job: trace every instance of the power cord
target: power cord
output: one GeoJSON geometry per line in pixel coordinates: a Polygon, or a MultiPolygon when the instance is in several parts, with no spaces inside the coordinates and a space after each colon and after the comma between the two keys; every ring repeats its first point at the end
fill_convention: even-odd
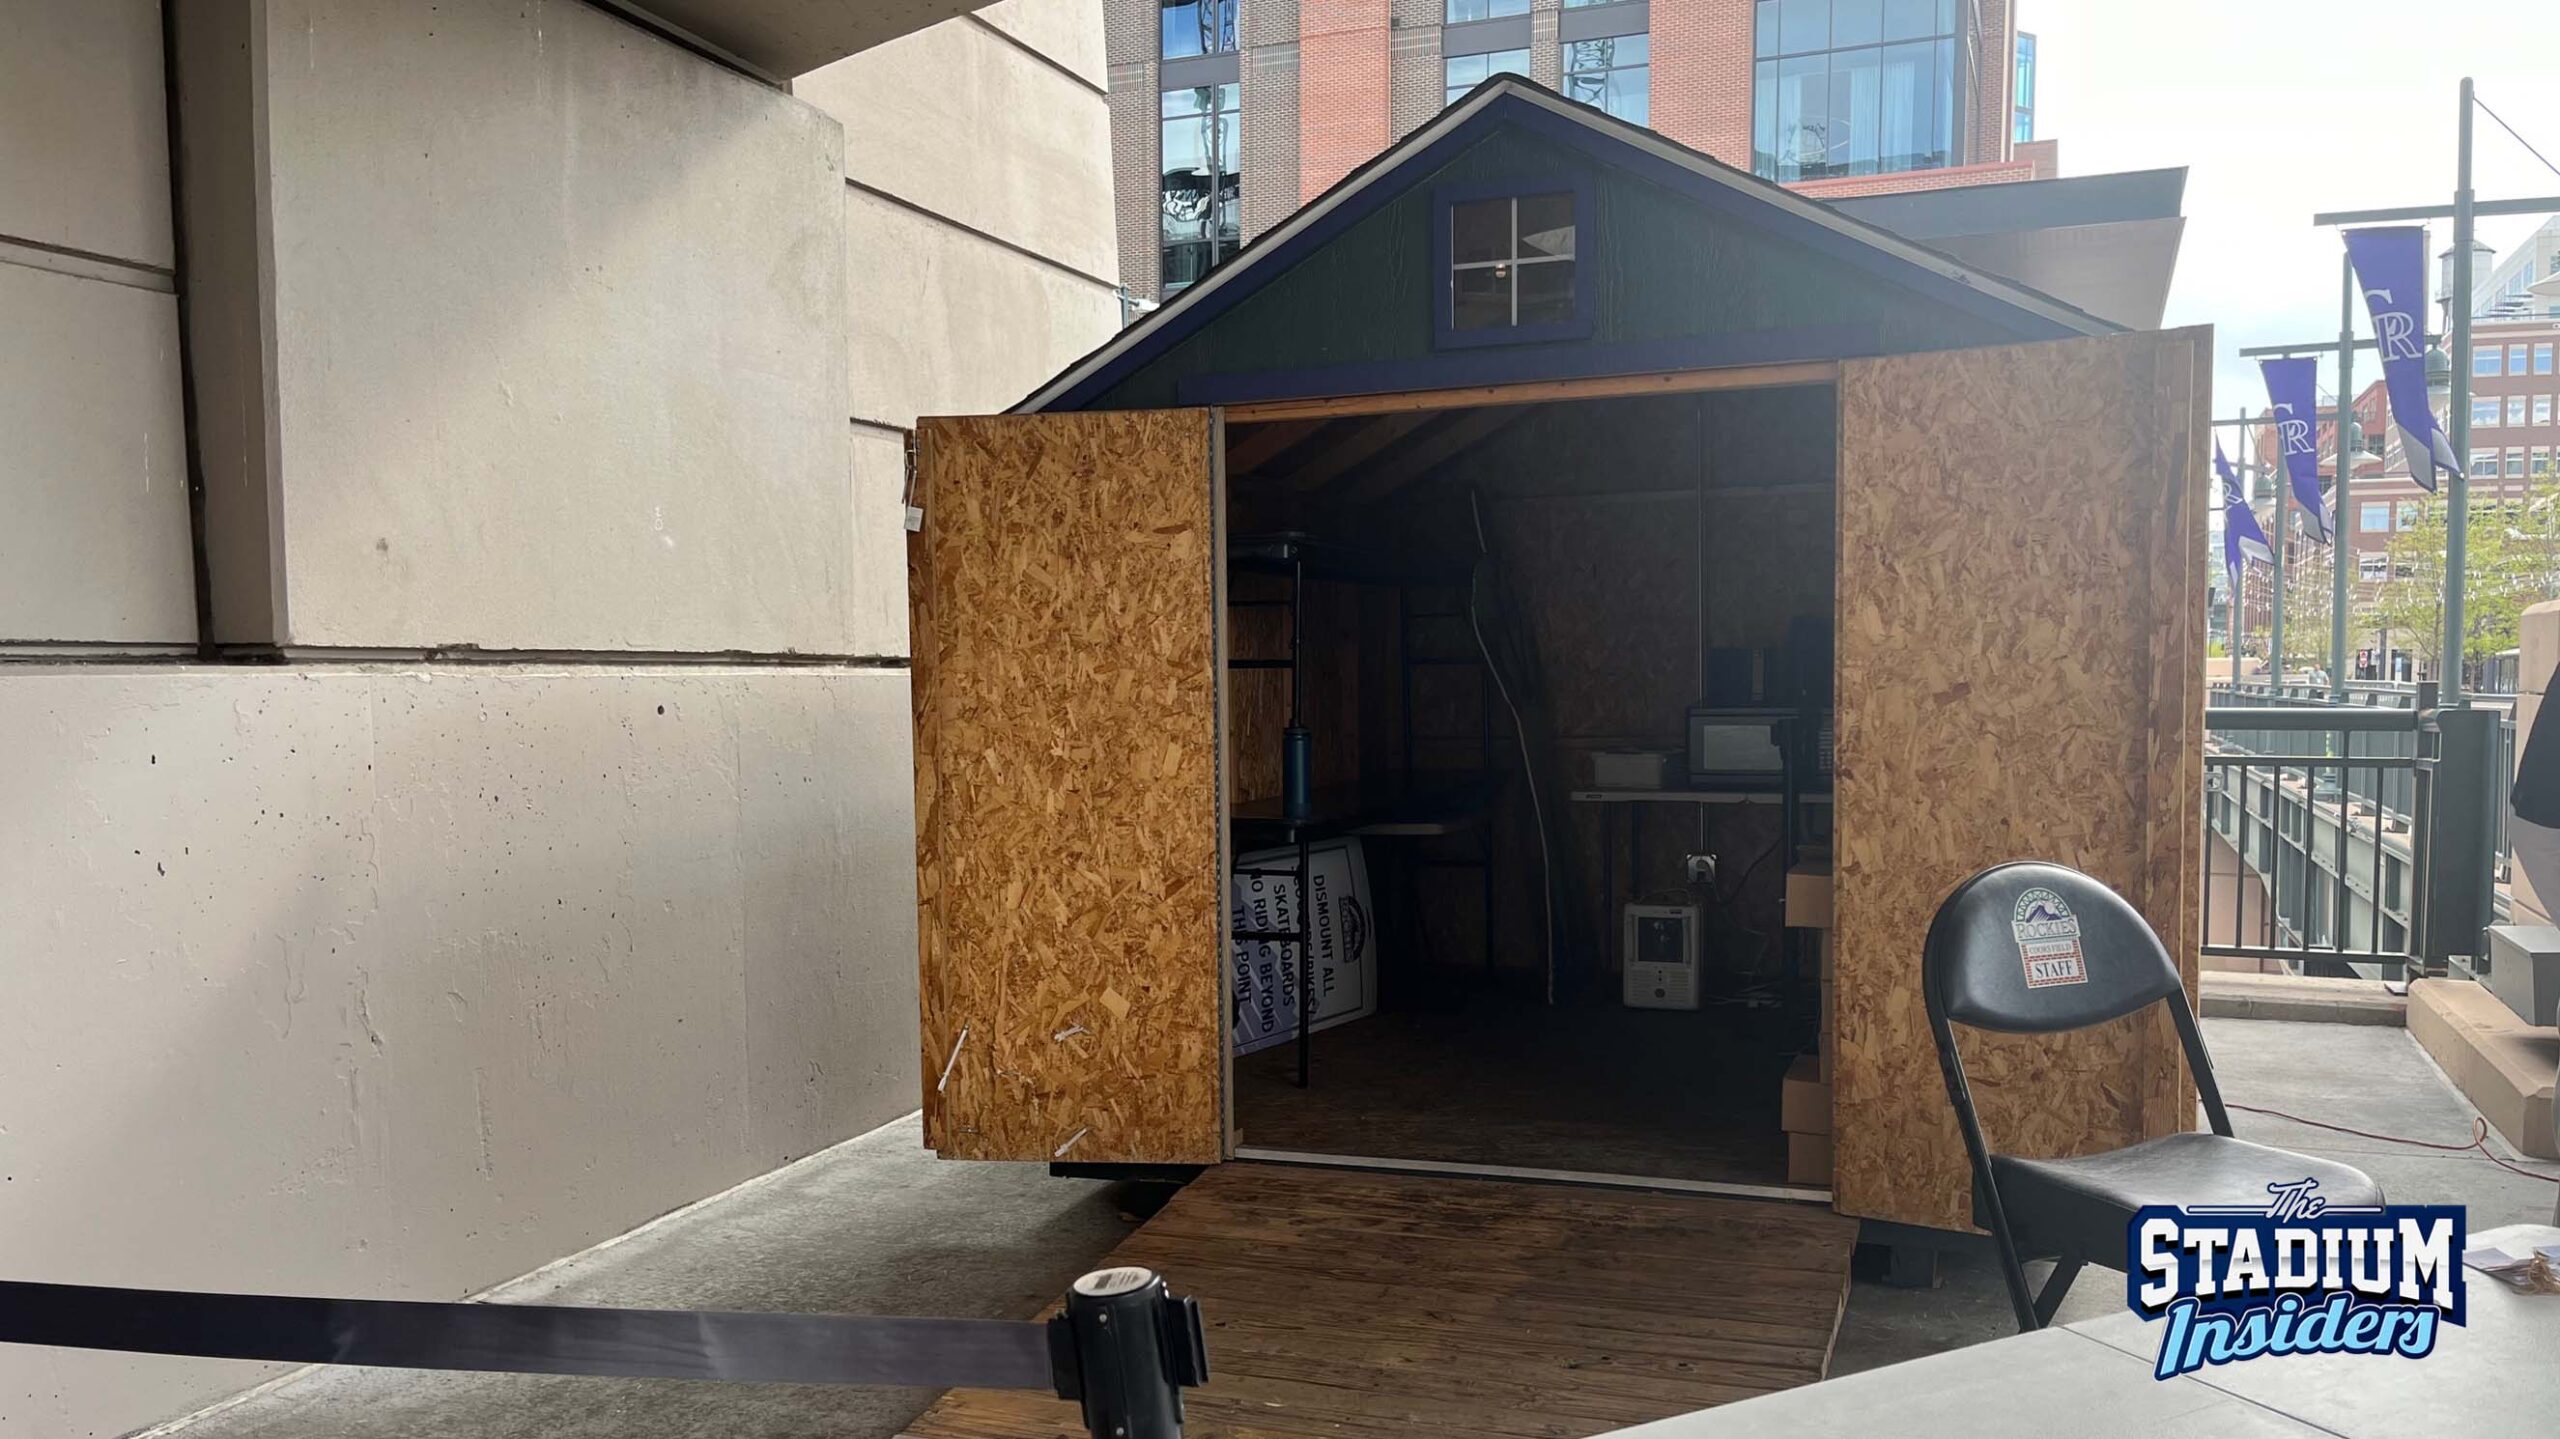
{"type": "Polygon", "coordinates": [[[2474,1118],[2475,1134],[2467,1143],[2453,1144],[2420,1140],[2380,1133],[2314,1120],[2271,1108],[2226,1102],[2227,1109],[2274,1117],[2310,1127],[2378,1141],[2431,1150],[2457,1153],[2475,1150],[2491,1163],[2524,1177],[2560,1186],[2560,1177],[2538,1173],[2508,1161],[2491,1151],[2487,1145],[2489,1127],[2485,1120],[2474,1118]]]}

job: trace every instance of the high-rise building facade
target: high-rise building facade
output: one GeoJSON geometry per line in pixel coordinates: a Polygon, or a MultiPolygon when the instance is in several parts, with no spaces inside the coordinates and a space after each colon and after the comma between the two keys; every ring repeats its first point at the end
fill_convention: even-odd
{"type": "Polygon", "coordinates": [[[1121,269],[1132,290],[1156,299],[1172,295],[1492,74],[1516,73],[1736,166],[1826,197],[2036,178],[2053,173],[2052,142],[2032,142],[2031,44],[2021,48],[2013,0],[1107,0],[1106,21],[1121,269]]]}

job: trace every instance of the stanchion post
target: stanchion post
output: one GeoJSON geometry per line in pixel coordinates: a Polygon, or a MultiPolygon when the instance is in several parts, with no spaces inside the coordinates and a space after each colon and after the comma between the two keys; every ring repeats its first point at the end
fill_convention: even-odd
{"type": "Polygon", "coordinates": [[[1181,1390],[1207,1381],[1205,1335],[1196,1299],[1172,1296],[1161,1276],[1141,1267],[1125,1266],[1088,1273],[1071,1286],[1063,1312],[1050,1320],[1050,1348],[1059,1396],[1079,1402],[1091,1439],[1181,1439],[1183,1415],[1181,1390]]]}

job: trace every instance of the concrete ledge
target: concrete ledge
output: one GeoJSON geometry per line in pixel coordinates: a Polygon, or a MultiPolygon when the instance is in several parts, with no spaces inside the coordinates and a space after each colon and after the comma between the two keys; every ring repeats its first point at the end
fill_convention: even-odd
{"type": "Polygon", "coordinates": [[[2396,1026],[2404,1026],[2407,1000],[2388,991],[2381,981],[2206,971],[2200,978],[2199,1009],[2204,1017],[2396,1026]]]}
{"type": "Polygon", "coordinates": [[[2555,1072],[2560,1072],[2560,1029],[2529,1026],[2475,981],[2430,978],[2411,985],[2407,1024],[2411,1033],[2485,1117],[2515,1148],[2535,1158],[2560,1158],[2560,1137],[2554,1134],[2555,1072]]]}

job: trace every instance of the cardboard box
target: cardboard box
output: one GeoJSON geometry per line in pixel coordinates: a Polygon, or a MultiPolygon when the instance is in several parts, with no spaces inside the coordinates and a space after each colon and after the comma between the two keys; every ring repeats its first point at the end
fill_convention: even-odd
{"type": "Polygon", "coordinates": [[[1833,923],[1832,877],[1828,861],[1818,864],[1800,864],[1787,872],[1784,899],[1785,925],[1797,928],[1830,929],[1833,923]]]}
{"type": "Polygon", "coordinates": [[[1833,1126],[1831,1086],[1820,1078],[1820,1065],[1817,1055],[1805,1054],[1796,1058],[1782,1082],[1782,1129],[1792,1134],[1830,1134],[1833,1126]]]}
{"type": "Polygon", "coordinates": [[[1831,1135],[1790,1133],[1788,1137],[1787,1182],[1796,1185],[1829,1185],[1833,1178],[1834,1141],[1831,1135]]]}

